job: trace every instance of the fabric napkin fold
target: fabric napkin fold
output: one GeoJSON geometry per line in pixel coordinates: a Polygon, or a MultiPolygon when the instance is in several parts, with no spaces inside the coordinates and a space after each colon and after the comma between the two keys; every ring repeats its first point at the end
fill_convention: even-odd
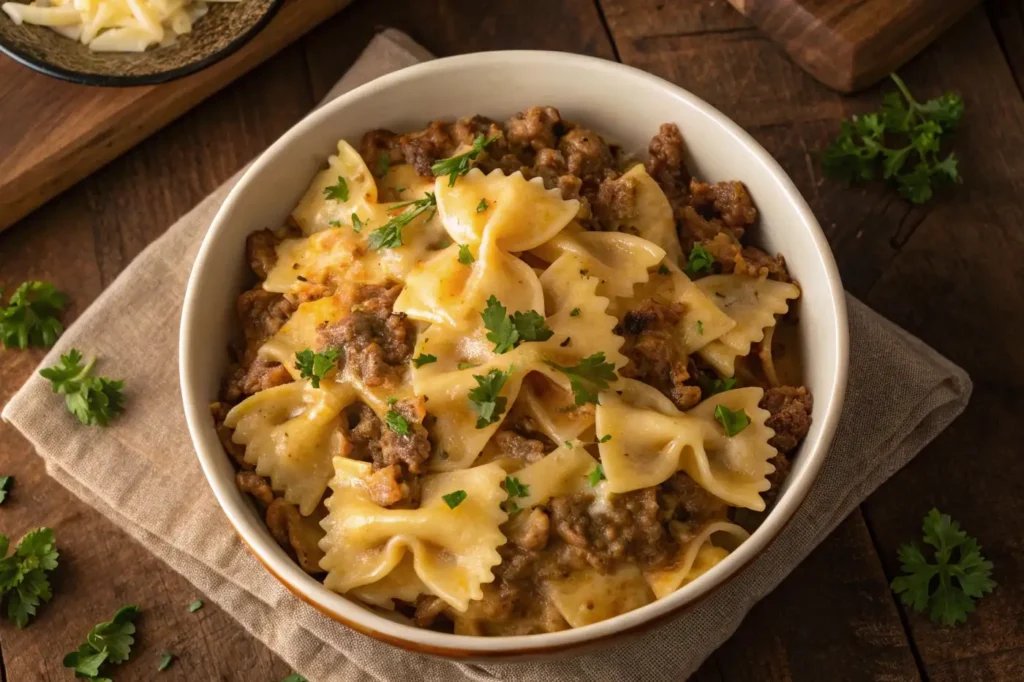
{"type": "MultiPolygon", "coordinates": [[[[732,580],[679,619],[638,638],[591,654],[559,661],[479,665],[457,664],[396,649],[348,630],[295,598],[250,555],[223,515],[199,467],[182,412],[177,366],[177,343],[182,299],[191,266],[203,236],[238,174],[147,247],[66,332],[42,364],[48,367],[72,346],[118,361],[100,370],[126,379],[129,409],[107,429],[84,429],[69,413],[56,418],[49,384],[35,373],[5,407],[3,414],[33,445],[55,479],[121,527],[186,578],[311,681],[499,680],[508,682],[610,680],[683,680],[732,633],[752,606],[777,586],[865,497],[912,458],[965,408],[972,386],[964,371],[906,332],[848,296],[851,353],[849,382],[843,415],[822,471],[803,505],[769,548],[732,580]]],[[[355,64],[328,95],[328,99],[386,73],[432,57],[405,35],[389,29],[376,36],[355,64]]]]}

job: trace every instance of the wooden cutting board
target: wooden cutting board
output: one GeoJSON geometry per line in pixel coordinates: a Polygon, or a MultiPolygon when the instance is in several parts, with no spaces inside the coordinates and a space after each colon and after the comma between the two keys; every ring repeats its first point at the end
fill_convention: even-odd
{"type": "Polygon", "coordinates": [[[903,65],[966,13],[979,0],[728,0],[731,4],[783,47],[798,64],[821,82],[841,92],[850,92],[870,85],[903,65]]]}
{"type": "Polygon", "coordinates": [[[159,85],[124,88],[101,88],[70,83],[44,76],[0,54],[0,231],[160,128],[268,58],[347,5],[352,0],[287,0],[267,26],[238,51],[213,65],[187,77],[159,85]]]}

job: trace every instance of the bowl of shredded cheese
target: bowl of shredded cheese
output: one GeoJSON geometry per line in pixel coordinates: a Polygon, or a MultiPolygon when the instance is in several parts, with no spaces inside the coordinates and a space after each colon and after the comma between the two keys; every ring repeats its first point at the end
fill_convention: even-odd
{"type": "Polygon", "coordinates": [[[283,0],[12,0],[0,3],[0,50],[17,61],[46,74],[78,83],[107,86],[123,86],[161,83],[193,73],[232,53],[255,35],[272,17],[283,0]]]}

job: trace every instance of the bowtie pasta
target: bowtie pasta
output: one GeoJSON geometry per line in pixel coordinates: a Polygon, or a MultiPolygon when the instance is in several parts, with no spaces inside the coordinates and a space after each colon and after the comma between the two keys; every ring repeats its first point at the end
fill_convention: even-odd
{"type": "Polygon", "coordinates": [[[667,123],[652,140],[646,161],[631,159],[596,132],[563,119],[552,107],[532,107],[501,124],[478,116],[399,135],[382,129],[365,133],[358,150],[342,139],[283,228],[250,234],[245,253],[259,282],[239,297],[240,338],[214,414],[225,449],[239,464],[238,484],[264,508],[272,535],[327,587],[414,625],[470,635],[526,635],[584,626],[661,599],[723,561],[771,506],[810,423],[812,397],[801,385],[789,307],[801,295],[782,259],[740,241],[758,215],[741,182],[703,183],[689,176],[681,132],[667,123]]]}

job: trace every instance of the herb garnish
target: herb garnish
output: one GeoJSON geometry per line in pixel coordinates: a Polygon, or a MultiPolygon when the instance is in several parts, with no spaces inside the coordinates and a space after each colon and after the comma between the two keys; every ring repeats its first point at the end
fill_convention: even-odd
{"type": "Polygon", "coordinates": [[[437,357],[434,355],[421,353],[420,355],[412,359],[413,364],[417,369],[425,365],[437,362],[437,357]]]}
{"type": "Polygon", "coordinates": [[[194,613],[195,611],[199,610],[203,607],[204,603],[202,600],[196,600],[189,604],[188,609],[190,613],[194,613]]]}
{"type": "Polygon", "coordinates": [[[704,334],[704,330],[703,323],[701,320],[697,320],[697,323],[696,323],[698,334],[702,335],[704,334]]]}
{"type": "Polygon", "coordinates": [[[6,556],[9,545],[8,537],[0,533],[0,598],[6,597],[8,618],[19,628],[23,628],[36,613],[36,608],[42,602],[48,602],[52,596],[48,574],[58,566],[59,553],[56,548],[53,531],[49,528],[37,528],[23,536],[12,556],[6,556]]]}
{"type": "Polygon", "coordinates": [[[690,275],[696,275],[705,272],[711,272],[714,261],[713,256],[702,246],[696,243],[693,247],[688,257],[688,261],[684,271],[690,275]]]}
{"type": "Polygon", "coordinates": [[[74,669],[76,677],[82,677],[95,682],[110,682],[106,675],[101,676],[101,667],[108,663],[119,664],[129,659],[134,640],[135,626],[133,621],[140,611],[138,606],[128,605],[119,609],[111,620],[97,625],[87,634],[86,641],[77,650],[66,655],[63,660],[63,666],[74,669]]]}
{"type": "Polygon", "coordinates": [[[482,213],[488,209],[489,205],[485,198],[482,198],[476,208],[476,213],[482,213]]]}
{"type": "Polygon", "coordinates": [[[328,224],[332,227],[341,227],[341,223],[340,220],[332,220],[328,221],[328,224]]]}
{"type": "Polygon", "coordinates": [[[572,309],[570,312],[570,317],[578,317],[581,313],[581,311],[579,307],[572,309]]]}
{"type": "Polygon", "coordinates": [[[705,388],[709,396],[730,390],[735,386],[736,380],[733,376],[725,379],[716,378],[707,386],[705,388]]]}
{"type": "Polygon", "coordinates": [[[334,368],[336,359],[340,356],[340,351],[331,349],[315,353],[311,349],[307,348],[301,351],[296,352],[296,361],[295,368],[300,371],[300,378],[310,378],[313,388],[319,388],[320,382],[330,370],[334,368]]]}
{"type": "Polygon", "coordinates": [[[950,92],[922,104],[915,100],[902,80],[895,74],[889,74],[900,91],[886,94],[879,112],[855,117],[841,123],[841,132],[823,153],[822,164],[826,172],[844,183],[873,180],[878,177],[895,184],[900,194],[913,203],[921,204],[931,200],[935,186],[961,182],[956,155],[951,153],[940,159],[940,143],[954,130],[962,115],[964,106],[960,95],[950,92]]]}
{"type": "Polygon", "coordinates": [[[410,425],[407,419],[400,413],[397,410],[391,409],[385,414],[385,420],[386,424],[391,431],[403,436],[408,436],[410,433],[410,425]]]}
{"type": "Polygon", "coordinates": [[[40,375],[51,381],[53,393],[64,394],[68,410],[84,424],[88,426],[98,425],[104,427],[108,425],[110,420],[122,412],[125,398],[121,390],[124,385],[123,381],[89,375],[95,363],[95,358],[90,358],[83,366],[81,353],[75,348],[60,357],[60,364],[41,370],[40,375]]]}
{"type": "Polygon", "coordinates": [[[460,362],[457,366],[459,370],[463,370],[476,367],[477,364],[470,362],[460,362]]]}
{"type": "Polygon", "coordinates": [[[598,391],[608,388],[609,382],[617,381],[614,364],[606,362],[604,352],[598,352],[579,361],[576,365],[569,367],[563,366],[549,360],[544,361],[550,366],[563,373],[569,378],[576,405],[580,406],[589,403],[598,404],[598,391]]]}
{"type": "Polygon", "coordinates": [[[349,192],[347,182],[345,178],[339,175],[337,179],[338,180],[337,184],[326,186],[323,190],[325,199],[342,201],[343,202],[348,201],[349,197],[349,192]]]}
{"type": "Polygon", "coordinates": [[[521,498],[529,496],[529,485],[523,484],[519,481],[517,477],[506,476],[505,483],[505,487],[509,497],[519,497],[521,498]]]}
{"type": "Polygon", "coordinates": [[[384,248],[394,248],[402,245],[402,230],[415,218],[429,210],[436,209],[436,198],[434,193],[427,192],[425,198],[396,204],[389,207],[389,211],[399,208],[408,208],[403,212],[391,218],[385,225],[371,232],[368,241],[368,247],[373,250],[384,248]]]}
{"type": "Polygon", "coordinates": [[[905,574],[894,579],[890,587],[900,596],[903,603],[918,612],[928,610],[931,621],[947,626],[965,622],[968,614],[975,610],[975,600],[992,591],[997,584],[990,578],[993,564],[982,556],[977,539],[968,536],[950,516],[933,509],[924,518],[922,527],[925,543],[932,546],[934,563],[930,563],[916,543],[902,544],[898,551],[901,567],[905,574]]]}
{"type": "Polygon", "coordinates": [[[494,352],[500,354],[508,352],[523,342],[545,341],[553,335],[553,331],[548,328],[543,317],[534,310],[518,311],[511,316],[507,316],[507,310],[493,294],[488,299],[485,310],[481,314],[485,327],[488,331],[486,338],[495,344],[494,352]]]}
{"type": "Polygon", "coordinates": [[[666,265],[663,263],[659,265],[657,272],[660,275],[666,275],[670,274],[670,271],[666,265]]]}
{"type": "Polygon", "coordinates": [[[596,487],[601,480],[605,480],[606,476],[605,476],[602,464],[598,463],[595,469],[587,476],[589,484],[593,487],[596,487]]]}
{"type": "Polygon", "coordinates": [[[471,265],[475,260],[467,244],[460,244],[459,246],[458,261],[465,265],[471,265]]]}
{"type": "Polygon", "coordinates": [[[494,136],[487,138],[482,134],[476,136],[470,150],[462,154],[437,161],[432,165],[431,170],[435,177],[449,175],[448,187],[454,187],[457,178],[467,173],[470,168],[469,162],[477,157],[488,145],[497,140],[499,136],[494,136]]]}
{"type": "Polygon", "coordinates": [[[442,498],[446,504],[450,509],[454,509],[460,505],[467,497],[467,493],[463,490],[457,490],[442,496],[442,498]]]}
{"type": "Polygon", "coordinates": [[[376,177],[381,178],[386,175],[390,167],[390,154],[384,154],[378,157],[375,168],[376,173],[376,177]]]}
{"type": "Polygon", "coordinates": [[[14,482],[14,477],[10,476],[0,476],[0,505],[5,501],[7,494],[7,490],[10,484],[14,482]]]}
{"type": "Polygon", "coordinates": [[[351,220],[352,228],[355,233],[359,234],[364,226],[363,221],[358,217],[357,213],[353,212],[351,216],[351,220]]]}
{"type": "MultiPolygon", "coordinates": [[[[6,348],[14,348],[25,349],[29,347],[51,348],[64,330],[56,316],[64,309],[68,298],[50,283],[38,281],[28,281],[19,286],[6,305],[0,308],[0,340],[6,348]]],[[[0,288],[0,296],[4,292],[0,288]]]]}
{"type": "Polygon", "coordinates": [[[714,417],[722,426],[728,436],[732,437],[740,432],[750,424],[750,420],[744,409],[733,411],[720,403],[714,410],[714,417]]]}
{"type": "Polygon", "coordinates": [[[611,434],[607,434],[603,436],[598,440],[598,443],[604,443],[610,441],[612,437],[611,434]]]}
{"type": "Polygon", "coordinates": [[[504,372],[494,368],[486,375],[472,375],[478,386],[469,391],[468,396],[472,406],[479,416],[476,425],[476,429],[482,429],[493,423],[497,422],[506,409],[507,399],[499,395],[507,380],[515,369],[514,363],[504,372]]]}
{"type": "Polygon", "coordinates": [[[175,658],[174,654],[170,652],[164,652],[161,657],[160,661],[157,667],[157,671],[163,671],[168,668],[175,658]]]}

